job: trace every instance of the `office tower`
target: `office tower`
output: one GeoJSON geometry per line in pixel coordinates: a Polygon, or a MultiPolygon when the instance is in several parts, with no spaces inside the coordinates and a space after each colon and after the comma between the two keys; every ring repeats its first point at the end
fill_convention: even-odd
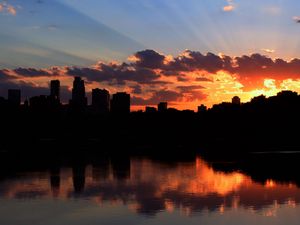
{"type": "Polygon", "coordinates": [[[198,113],[202,113],[207,111],[207,107],[205,105],[201,104],[202,105],[198,106],[198,113]]]}
{"type": "Polygon", "coordinates": [[[166,112],[168,108],[167,109],[168,105],[167,102],[160,102],[158,105],[158,112],[166,112]]]}
{"type": "Polygon", "coordinates": [[[83,109],[87,104],[87,99],[85,91],[85,87],[84,80],[81,79],[81,77],[75,77],[73,82],[72,97],[71,103],[73,108],[79,109],[83,109]]]}
{"type": "Polygon", "coordinates": [[[51,80],[50,85],[50,95],[51,99],[55,100],[56,101],[60,102],[60,81],[58,80],[51,80]]]}
{"type": "Polygon", "coordinates": [[[236,105],[240,105],[241,101],[239,97],[238,96],[234,96],[232,99],[232,104],[236,105]]]}
{"type": "Polygon", "coordinates": [[[8,92],[8,102],[10,106],[16,107],[20,106],[21,102],[21,90],[17,89],[9,89],[8,92]]]}
{"type": "Polygon", "coordinates": [[[96,112],[103,113],[107,113],[109,112],[110,102],[110,95],[108,91],[104,89],[101,89],[97,88],[92,90],[92,107],[96,112]]]}
{"type": "Polygon", "coordinates": [[[115,94],[114,93],[111,102],[111,112],[116,113],[130,113],[130,94],[128,94],[125,92],[119,92],[115,94]]]}

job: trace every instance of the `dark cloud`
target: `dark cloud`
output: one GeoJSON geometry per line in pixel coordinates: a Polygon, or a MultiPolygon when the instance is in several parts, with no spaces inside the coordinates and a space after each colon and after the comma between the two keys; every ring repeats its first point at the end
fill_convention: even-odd
{"type": "Polygon", "coordinates": [[[8,79],[7,70],[3,69],[4,70],[0,70],[0,81],[4,81],[8,79]]]}
{"type": "MultiPolygon", "coordinates": [[[[280,80],[289,78],[294,79],[300,78],[300,59],[294,59],[290,61],[286,61],[282,59],[273,59],[267,56],[259,54],[245,55],[237,57],[223,56],[219,56],[212,53],[203,54],[196,51],[187,51],[183,54],[174,58],[167,63],[163,63],[166,57],[152,50],[136,52],[135,56],[140,60],[129,64],[125,63],[121,64],[110,64],[100,63],[94,67],[86,67],[82,68],[74,67],[66,67],[66,75],[77,76],[81,76],[85,78],[89,81],[106,82],[113,84],[120,84],[124,85],[128,81],[136,82],[140,84],[158,84],[162,82],[159,78],[166,76],[175,76],[177,80],[184,82],[190,80],[186,72],[203,71],[214,74],[222,70],[235,75],[242,81],[248,80],[254,78],[271,78],[280,80]]],[[[45,69],[25,68],[18,68],[13,71],[20,76],[27,77],[50,76],[57,76],[61,74],[61,70],[58,68],[45,69]]],[[[204,77],[198,77],[194,81],[213,81],[204,77]]],[[[7,71],[2,70],[0,74],[2,77],[8,75],[7,71]]]]}
{"type": "MultiPolygon", "coordinates": [[[[11,80],[1,81],[0,79],[0,96],[7,97],[8,88],[9,89],[20,89],[21,93],[22,101],[29,98],[34,96],[45,95],[49,95],[50,91],[48,87],[40,87],[35,85],[34,83],[22,81],[14,82],[11,80]]],[[[69,90],[67,86],[61,86],[61,100],[64,102],[68,102],[71,96],[71,92],[69,90]]]]}
{"type": "Polygon", "coordinates": [[[132,103],[135,105],[155,105],[159,103],[160,102],[165,101],[172,102],[180,100],[180,99],[182,96],[182,94],[178,92],[169,90],[160,90],[154,92],[151,98],[146,99],[138,97],[132,97],[132,103]]]}
{"type": "MultiPolygon", "coordinates": [[[[49,94],[49,88],[42,87],[38,87],[34,84],[30,82],[24,81],[16,81],[16,77],[9,75],[11,71],[7,70],[3,69],[5,70],[0,70],[0,96],[2,96],[6,97],[7,95],[7,90],[10,89],[20,89],[22,94],[22,100],[33,96],[40,95],[49,94]]],[[[34,76],[34,74],[39,70],[31,69],[23,69],[19,68],[19,69],[14,70],[18,72],[18,75],[29,77],[34,76]]]]}
{"type": "Polygon", "coordinates": [[[138,58],[138,61],[134,64],[139,67],[149,68],[153,69],[160,68],[164,67],[164,64],[165,56],[160,54],[153,50],[151,50],[147,49],[149,50],[140,51],[135,54],[135,57],[138,58]]]}
{"type": "Polygon", "coordinates": [[[290,61],[286,61],[282,59],[276,59],[274,60],[266,56],[258,54],[253,54],[249,56],[236,57],[234,67],[233,65],[229,68],[225,69],[232,74],[236,74],[238,76],[238,80],[245,86],[245,89],[249,89],[258,88],[262,87],[264,79],[273,79],[279,82],[286,79],[300,79],[300,59],[294,59],[290,61]]]}
{"type": "Polygon", "coordinates": [[[230,72],[238,74],[241,77],[245,77],[250,78],[259,77],[279,79],[279,80],[291,78],[300,78],[300,59],[294,59],[290,61],[286,61],[282,59],[278,59],[274,60],[266,56],[258,54],[253,54],[249,56],[243,56],[235,58],[235,65],[230,68],[225,68],[230,72]]]}
{"type": "Polygon", "coordinates": [[[189,78],[185,76],[179,76],[178,78],[177,76],[177,81],[181,82],[185,82],[189,81],[189,78]]]}
{"type": "Polygon", "coordinates": [[[32,96],[49,94],[49,89],[44,87],[37,87],[31,83],[22,81],[18,83],[15,83],[10,81],[0,82],[0,96],[7,96],[7,90],[10,89],[21,89],[22,97],[23,100],[28,97],[28,98],[32,96]]]}
{"type": "Polygon", "coordinates": [[[180,89],[180,91],[184,93],[184,92],[188,92],[201,89],[204,89],[204,87],[200,85],[189,85],[185,86],[177,86],[178,89],[180,89]]]}
{"type": "Polygon", "coordinates": [[[17,74],[24,77],[31,77],[48,76],[52,76],[52,73],[50,73],[47,71],[42,69],[28,68],[19,68],[12,70],[17,74]]]}
{"type": "Polygon", "coordinates": [[[177,86],[177,89],[179,89],[183,96],[184,95],[186,101],[202,100],[206,98],[208,96],[202,92],[201,89],[206,89],[203,86],[199,85],[188,85],[186,86],[177,86]]]}
{"type": "Polygon", "coordinates": [[[274,63],[272,59],[266,56],[258,54],[252,54],[251,56],[247,56],[237,57],[235,59],[237,65],[235,66],[237,67],[231,67],[231,70],[240,74],[246,74],[250,73],[257,72],[264,70],[268,68],[272,68],[274,65],[274,63]]]}
{"type": "Polygon", "coordinates": [[[218,56],[212,53],[208,53],[204,55],[199,52],[193,51],[186,51],[184,55],[177,57],[166,66],[167,70],[180,71],[186,71],[203,70],[212,73],[214,73],[224,68],[224,63],[222,59],[218,56]]]}
{"type": "Polygon", "coordinates": [[[300,17],[298,16],[294,16],[293,19],[296,23],[300,23],[300,17]]]}
{"type": "Polygon", "coordinates": [[[163,90],[153,91],[152,95],[151,97],[147,99],[139,97],[133,97],[131,102],[135,105],[156,105],[160,102],[166,101],[169,102],[174,102],[183,100],[184,97],[186,102],[187,101],[202,100],[208,96],[199,89],[204,89],[204,87],[200,85],[189,85],[187,86],[177,86],[178,91],[168,90],[163,90]]]}
{"type": "MultiPolygon", "coordinates": [[[[179,77],[184,75],[180,72],[182,71],[178,71],[166,70],[162,70],[161,73],[162,75],[167,76],[178,76],[179,77]]],[[[168,69],[170,68],[165,68],[168,69]]]]}
{"type": "Polygon", "coordinates": [[[141,94],[142,92],[142,86],[140,85],[135,85],[130,87],[132,88],[132,93],[135,94],[141,94]]]}
{"type": "Polygon", "coordinates": [[[200,82],[212,82],[214,81],[205,77],[198,77],[194,80],[200,82]]]}
{"type": "Polygon", "coordinates": [[[107,65],[107,64],[102,63],[97,66],[100,68],[87,68],[67,67],[67,74],[74,76],[80,76],[84,77],[90,81],[94,81],[101,82],[105,81],[113,83],[116,81],[115,83],[121,84],[125,84],[125,81],[132,81],[137,82],[141,84],[144,84],[156,82],[160,75],[156,74],[153,70],[147,68],[143,68],[137,67],[135,68],[126,64],[118,65],[111,64],[107,65]]]}
{"type": "MultiPolygon", "coordinates": [[[[173,58],[173,60],[166,63],[162,63],[162,58],[156,60],[158,61],[157,66],[151,65],[153,62],[146,61],[156,57],[143,57],[143,65],[150,65],[154,68],[159,68],[162,76],[176,76],[178,81],[189,81],[188,77],[184,76],[184,72],[204,71],[213,75],[220,71],[225,71],[233,75],[237,76],[238,80],[246,87],[250,87],[251,88],[260,83],[262,85],[265,78],[275,79],[280,81],[284,79],[300,79],[300,59],[295,59],[288,61],[281,59],[273,59],[267,56],[257,53],[250,55],[245,55],[237,57],[232,57],[224,55],[219,56],[212,53],[208,53],[205,55],[199,52],[187,50],[183,54],[173,58]]],[[[204,77],[200,77],[195,79],[198,81],[213,81],[204,77]]],[[[156,55],[153,51],[150,55],[156,55]]],[[[135,66],[139,66],[138,62],[135,66]]]]}

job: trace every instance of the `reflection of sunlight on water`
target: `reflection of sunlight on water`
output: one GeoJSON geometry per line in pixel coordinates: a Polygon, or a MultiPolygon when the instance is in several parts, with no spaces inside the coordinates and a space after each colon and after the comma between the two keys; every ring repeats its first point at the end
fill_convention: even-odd
{"type": "Polygon", "coordinates": [[[225,206],[223,204],[219,207],[219,211],[221,215],[224,214],[225,210],[225,206]]]}
{"type": "Polygon", "coordinates": [[[177,191],[188,194],[203,196],[213,193],[221,195],[225,195],[231,192],[238,190],[241,185],[247,185],[251,184],[251,179],[240,173],[236,172],[232,173],[216,172],[211,168],[201,158],[197,158],[195,163],[182,164],[171,170],[169,169],[162,170],[162,168],[153,164],[149,161],[139,162],[132,161],[132,167],[131,172],[132,182],[134,183],[138,181],[149,182],[149,177],[151,177],[152,181],[158,184],[156,192],[156,197],[162,196],[167,191],[177,191]]]}
{"type": "Polygon", "coordinates": [[[164,200],[166,201],[164,202],[166,211],[172,213],[174,211],[175,207],[175,206],[172,201],[168,200],[164,200]]]}
{"type": "Polygon", "coordinates": [[[283,205],[294,209],[300,201],[300,192],[297,186],[291,183],[287,184],[277,183],[275,180],[269,179],[262,184],[255,182],[249,177],[239,172],[229,172],[227,173],[215,170],[199,157],[193,162],[166,164],[157,162],[147,159],[131,159],[126,168],[121,166],[121,170],[127,170],[130,172],[122,173],[114,172],[117,166],[109,164],[104,171],[104,167],[87,166],[83,168],[82,176],[84,187],[80,193],[74,194],[74,177],[73,170],[69,168],[62,168],[58,175],[60,180],[59,184],[56,188],[51,187],[50,176],[50,172],[45,172],[37,174],[30,173],[25,176],[0,182],[1,197],[10,199],[17,198],[49,198],[47,199],[56,198],[66,200],[73,198],[78,198],[87,199],[96,203],[103,208],[107,203],[113,206],[126,205],[131,211],[138,212],[157,212],[164,211],[171,213],[177,210],[183,215],[188,216],[198,211],[205,212],[215,211],[222,215],[227,213],[228,210],[239,210],[242,208],[251,213],[258,213],[267,217],[275,217],[279,208],[283,205]]]}
{"type": "Polygon", "coordinates": [[[203,194],[205,195],[209,193],[216,193],[220,195],[225,195],[231,192],[238,190],[242,184],[251,184],[251,179],[242,174],[237,172],[229,173],[220,172],[216,172],[211,168],[207,164],[207,163],[200,158],[196,158],[196,169],[197,173],[196,178],[191,181],[190,189],[191,193],[203,194]]]}
{"type": "Polygon", "coordinates": [[[267,217],[276,217],[277,215],[277,211],[280,207],[280,206],[276,200],[275,200],[273,204],[274,205],[270,207],[272,208],[264,209],[262,213],[262,214],[267,217]]]}
{"type": "Polygon", "coordinates": [[[274,188],[276,184],[275,183],[274,181],[269,179],[269,180],[266,181],[265,186],[265,187],[270,188],[274,188]]]}
{"type": "Polygon", "coordinates": [[[136,212],[140,209],[140,205],[138,203],[134,202],[131,202],[127,204],[128,208],[134,212],[136,212]]]}
{"type": "Polygon", "coordinates": [[[232,208],[234,209],[238,209],[240,200],[239,196],[234,196],[232,200],[232,208]]]}
{"type": "Polygon", "coordinates": [[[293,208],[296,208],[297,203],[296,202],[296,201],[292,199],[288,199],[287,204],[289,206],[293,208]]]}

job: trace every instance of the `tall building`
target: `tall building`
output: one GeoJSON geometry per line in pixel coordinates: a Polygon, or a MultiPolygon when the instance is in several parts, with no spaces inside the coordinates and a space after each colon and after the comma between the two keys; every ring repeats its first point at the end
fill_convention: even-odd
{"type": "Polygon", "coordinates": [[[240,105],[241,103],[241,101],[239,97],[238,96],[234,96],[232,99],[232,104],[236,105],[240,105]]]}
{"type": "Polygon", "coordinates": [[[128,94],[125,92],[119,92],[115,94],[114,93],[111,102],[111,112],[116,113],[130,113],[130,94],[128,94]]]}
{"type": "Polygon", "coordinates": [[[51,80],[50,85],[50,96],[52,99],[57,101],[60,102],[60,81],[58,80],[51,80]]]}
{"type": "Polygon", "coordinates": [[[167,102],[160,102],[158,105],[158,112],[166,112],[168,108],[168,106],[167,102]]]}
{"type": "Polygon", "coordinates": [[[19,89],[9,89],[8,92],[8,102],[10,106],[12,106],[16,107],[20,106],[21,102],[21,90],[19,89]]]}
{"type": "Polygon", "coordinates": [[[104,89],[101,89],[97,88],[92,90],[92,108],[97,112],[103,113],[107,113],[109,112],[110,102],[110,95],[108,91],[104,89]]]}
{"type": "Polygon", "coordinates": [[[198,106],[198,113],[202,113],[207,111],[207,107],[205,105],[201,104],[202,105],[198,106]]]}
{"type": "Polygon", "coordinates": [[[84,80],[81,79],[81,77],[75,77],[73,82],[72,97],[71,104],[73,108],[82,109],[87,106],[87,99],[85,91],[85,87],[84,80]]]}

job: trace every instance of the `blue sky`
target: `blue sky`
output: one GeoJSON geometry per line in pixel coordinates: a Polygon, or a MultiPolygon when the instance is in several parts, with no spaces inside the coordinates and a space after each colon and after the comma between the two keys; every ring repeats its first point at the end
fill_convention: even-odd
{"type": "Polygon", "coordinates": [[[177,54],[187,49],[195,50],[203,52],[224,53],[230,55],[239,55],[257,52],[287,59],[298,56],[300,49],[300,24],[295,22],[293,18],[300,15],[300,2],[296,0],[233,0],[229,1],[223,0],[25,0],[0,0],[0,4],[4,5],[0,13],[0,68],[29,67],[45,67],[55,65],[77,65],[82,66],[92,64],[99,60],[109,61],[114,60],[123,61],[130,55],[139,50],[148,49],[154,49],[165,54],[177,54]],[[16,11],[15,15],[4,9],[8,6],[13,6],[16,11]],[[232,5],[232,10],[224,11],[224,6],[232,5]],[[262,50],[269,48],[269,52],[262,50]]]}

